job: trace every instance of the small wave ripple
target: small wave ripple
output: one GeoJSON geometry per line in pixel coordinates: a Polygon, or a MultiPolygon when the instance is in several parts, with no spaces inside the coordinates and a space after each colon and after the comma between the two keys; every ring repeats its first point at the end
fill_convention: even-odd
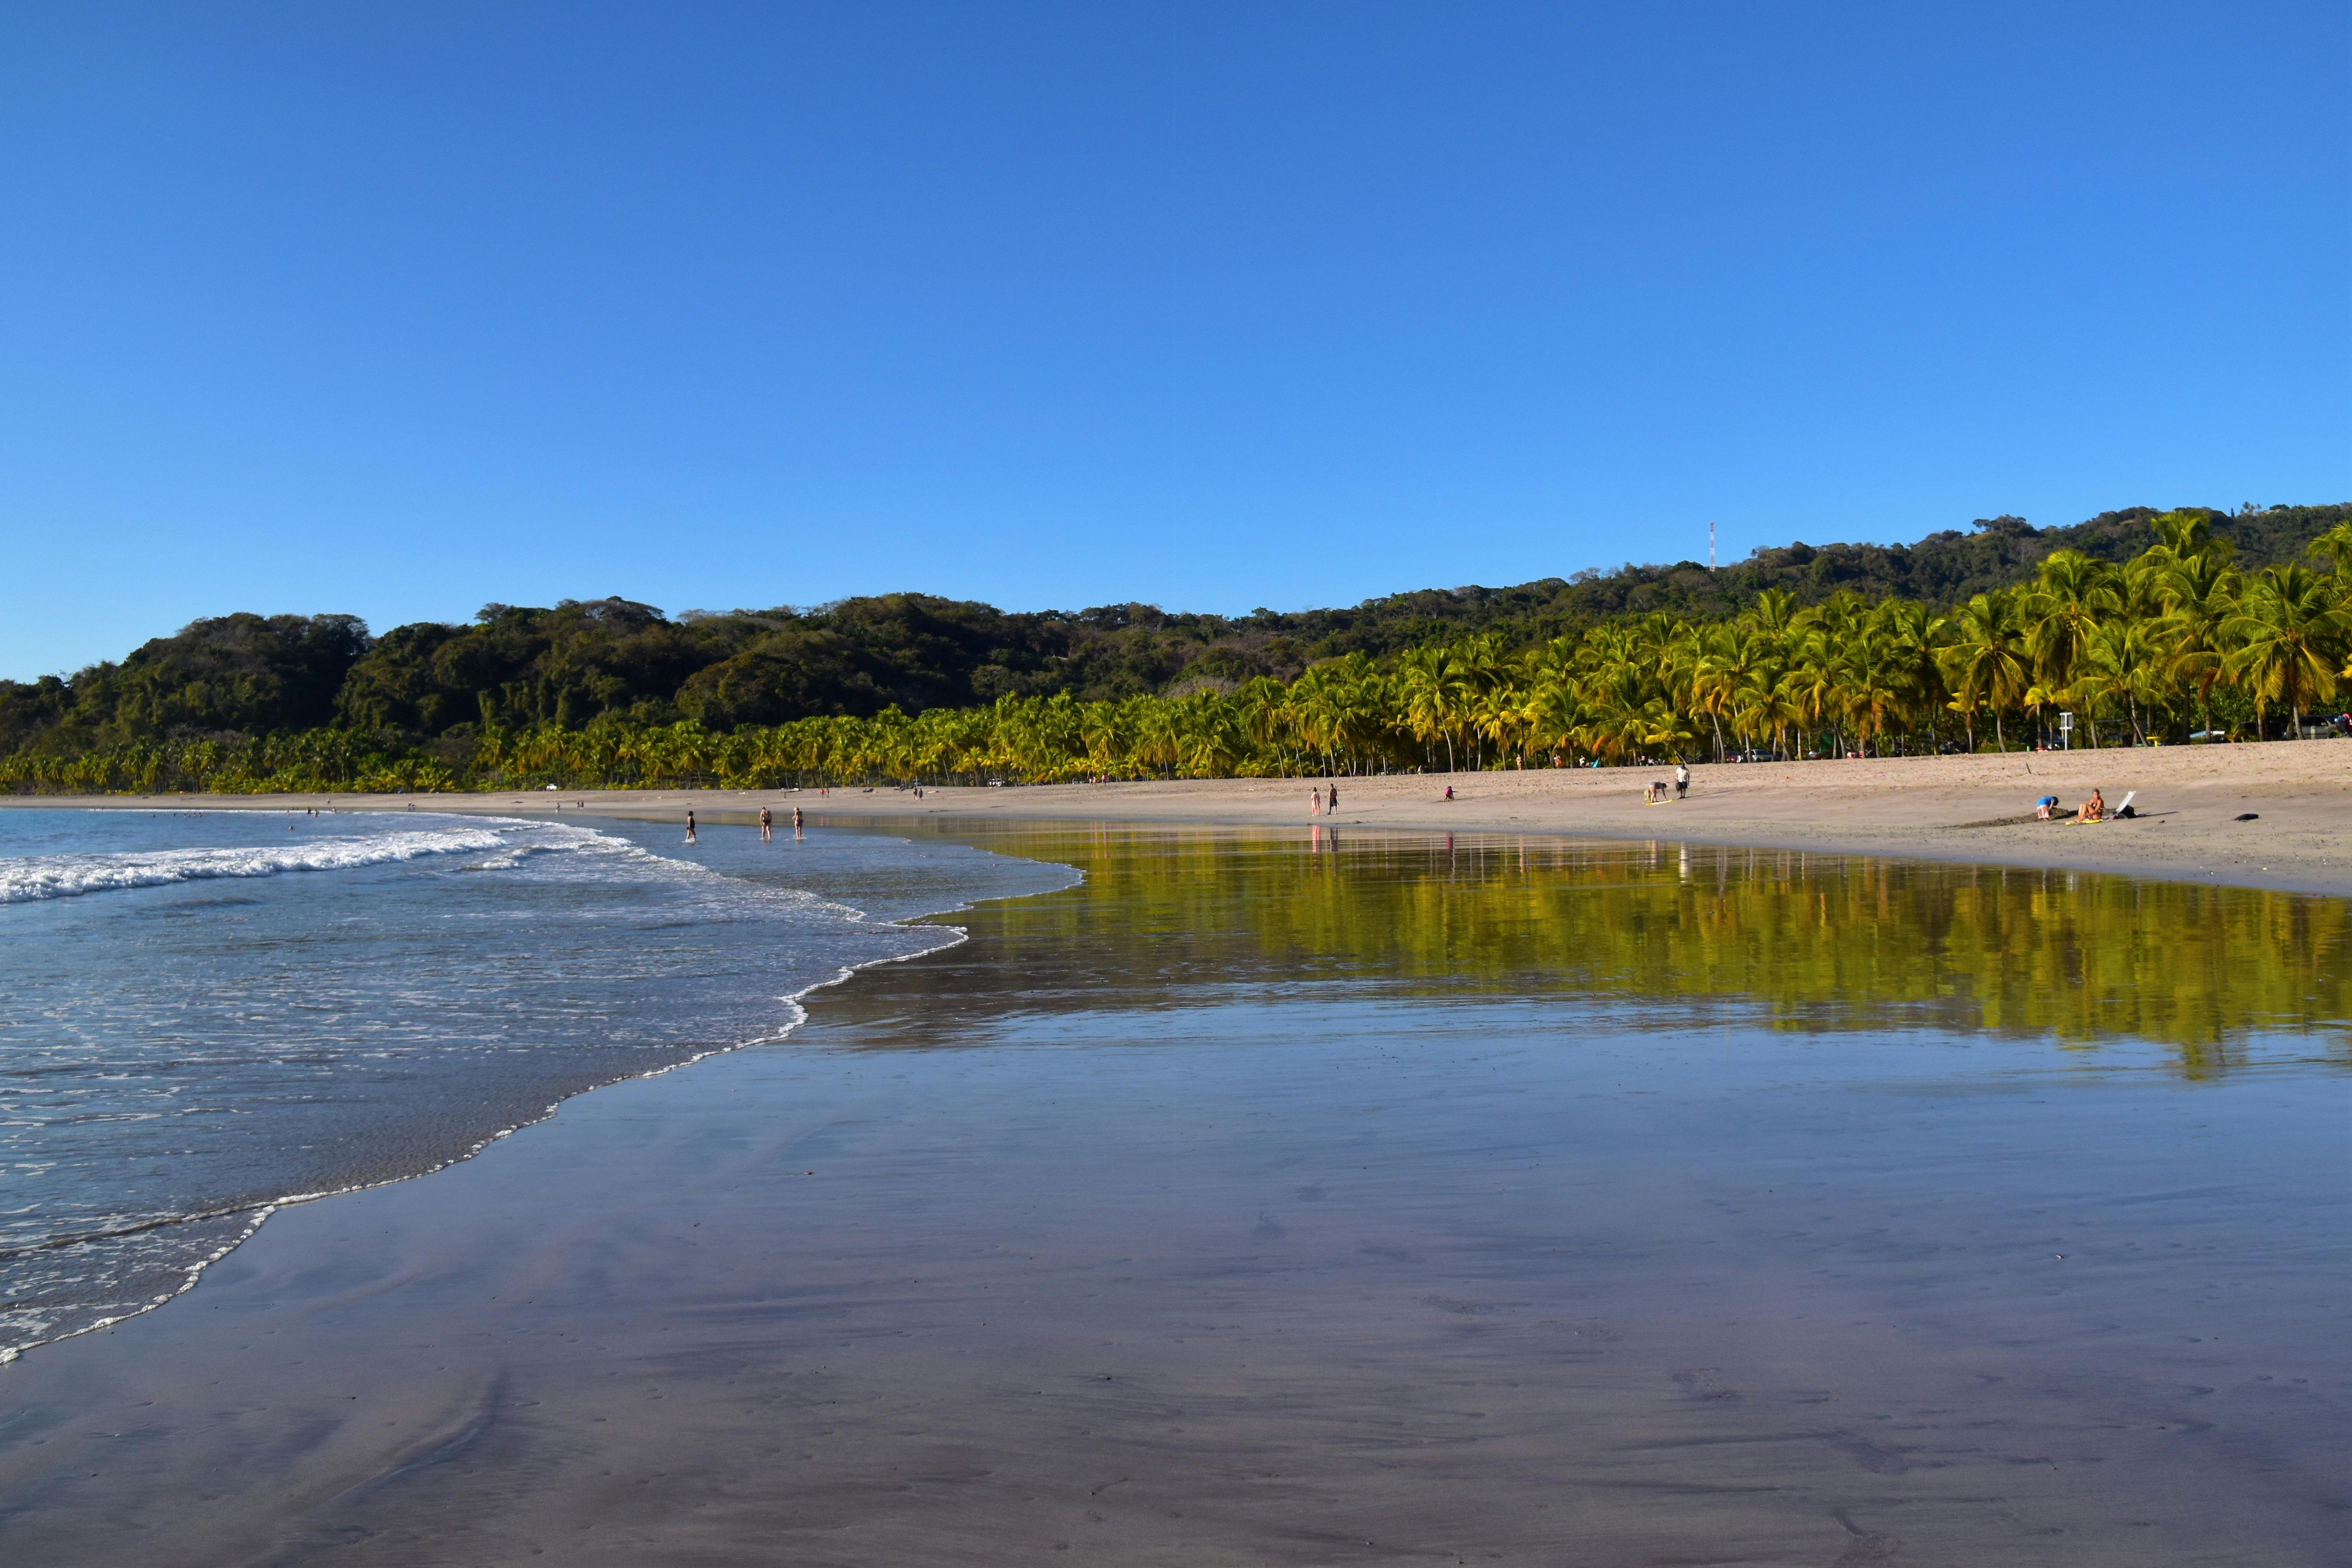
{"type": "Polygon", "coordinates": [[[405,861],[431,856],[507,848],[507,840],[498,832],[470,827],[389,833],[312,840],[278,847],[200,847],[119,854],[93,853],[28,857],[0,860],[0,904],[74,897],[96,892],[161,886],[216,878],[260,878],[292,872],[327,871],[405,861]]]}

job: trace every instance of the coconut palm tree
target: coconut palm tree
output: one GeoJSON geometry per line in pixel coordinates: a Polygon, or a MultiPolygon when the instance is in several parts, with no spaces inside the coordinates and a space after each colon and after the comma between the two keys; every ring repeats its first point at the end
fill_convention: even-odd
{"type": "Polygon", "coordinates": [[[1947,683],[1971,713],[1979,702],[1989,707],[1994,717],[1998,748],[2005,752],[2006,742],[2000,717],[2006,708],[2021,703],[2032,680],[2025,624],[2012,595],[1998,593],[1975,595],[1952,619],[1955,639],[1941,651],[1940,660],[1947,683]]]}
{"type": "Polygon", "coordinates": [[[2165,611],[2154,628],[2171,681],[2195,689],[2205,734],[2211,735],[2211,691],[2226,673],[2225,659],[2231,643],[2226,625],[2237,610],[2242,580],[2223,550],[2210,550],[2189,555],[2170,554],[2165,559],[2158,594],[2165,611]]]}
{"type": "Polygon", "coordinates": [[[2307,548],[2309,553],[2327,555],[2331,560],[2334,576],[2341,583],[2352,583],[2352,521],[2339,522],[2313,541],[2307,548]]]}
{"type": "Polygon", "coordinates": [[[2033,653],[2037,680],[2047,690],[2054,691],[2073,680],[2074,668],[2099,621],[2120,607],[2120,595],[2113,566],[2074,551],[2059,550],[2043,559],[2034,586],[2023,598],[2030,626],[2028,640],[2033,653]]]}
{"type": "Polygon", "coordinates": [[[2224,629],[2237,643],[2223,661],[2230,677],[2247,690],[2255,702],[2258,740],[2270,704],[2286,705],[2299,735],[2302,712],[2315,702],[2333,697],[2347,635],[2352,633],[2352,615],[2335,605],[2323,581],[2299,564],[2264,569],[2249,586],[2224,629]]]}
{"type": "Polygon", "coordinates": [[[1398,658],[1398,676],[1405,725],[1425,747],[1433,740],[1444,739],[1450,773],[1457,769],[1454,738],[1468,693],[1449,648],[1434,644],[1410,649],[1398,658]]]}

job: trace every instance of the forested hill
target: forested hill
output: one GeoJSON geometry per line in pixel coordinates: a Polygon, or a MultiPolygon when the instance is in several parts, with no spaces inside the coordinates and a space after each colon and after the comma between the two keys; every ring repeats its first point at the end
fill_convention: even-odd
{"type": "MultiPolygon", "coordinates": [[[[329,727],[399,734],[415,742],[550,721],[578,727],[607,715],[646,724],[688,718],[717,730],[822,714],[969,706],[1009,693],[1111,700],[1270,675],[1287,680],[1311,662],[1360,650],[1377,656],[1465,631],[1496,631],[1522,645],[1580,630],[1603,619],[1664,610],[1694,620],[1728,616],[1769,586],[1813,603],[1841,590],[1955,605],[1976,593],[2025,580],[2042,558],[2060,547],[2121,561],[2150,544],[2152,509],[2134,508],[2047,530],[2005,516],[1904,545],[1790,543],[1712,572],[1694,562],[1591,571],[1503,588],[1431,589],[1375,599],[1351,608],[1227,616],[1171,613],[1139,603],[1072,612],[1017,613],[913,594],[856,598],[817,608],[679,616],[617,598],[536,609],[489,605],[467,626],[419,622],[373,637],[353,616],[233,615],[203,621],[63,680],[0,681],[0,751],[64,754],[153,738],[251,735],[329,727]]],[[[2244,569],[2302,560],[2308,541],[2352,515],[2352,503],[2207,513],[2244,569]]]]}

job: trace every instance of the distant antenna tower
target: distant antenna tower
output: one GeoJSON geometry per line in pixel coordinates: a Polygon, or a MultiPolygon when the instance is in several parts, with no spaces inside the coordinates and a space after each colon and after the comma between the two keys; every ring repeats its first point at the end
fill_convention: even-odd
{"type": "Polygon", "coordinates": [[[1717,526],[1714,521],[1709,521],[1709,568],[1711,572],[1717,569],[1717,547],[1716,541],[1717,526]]]}

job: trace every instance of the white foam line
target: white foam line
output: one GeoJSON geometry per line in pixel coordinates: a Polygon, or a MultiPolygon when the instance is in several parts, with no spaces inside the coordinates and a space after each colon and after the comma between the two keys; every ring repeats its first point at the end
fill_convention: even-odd
{"type": "Polygon", "coordinates": [[[173,885],[198,879],[268,877],[283,873],[332,870],[395,863],[429,856],[507,847],[505,839],[495,832],[479,829],[448,829],[309,841],[281,847],[197,848],[136,853],[29,857],[0,862],[0,903],[38,901],[111,890],[173,885]]]}
{"type": "MultiPolygon", "coordinates": [[[[420,1172],[344,1187],[281,1196],[247,1209],[227,1208],[163,1223],[184,1223],[247,1212],[255,1215],[241,1234],[206,1258],[189,1267],[177,1288],[132,1310],[96,1320],[67,1333],[0,1347],[0,1368],[16,1361],[26,1351],[104,1330],[152,1311],[196,1287],[204,1271],[250,1239],[266,1221],[281,1208],[388,1186],[434,1174],[475,1157],[494,1143],[552,1118],[566,1100],[617,1085],[657,1078],[714,1057],[760,1046],[783,1043],[809,1016],[803,1000],[814,992],[844,984],[866,968],[906,962],[954,949],[970,940],[967,929],[957,926],[919,928],[948,933],[949,940],[912,952],[889,955],[839,968],[832,977],[814,983],[781,999],[792,1014],[787,1022],[773,1033],[704,1050],[659,1068],[585,1087],[550,1104],[535,1118],[492,1132],[458,1155],[420,1172]]],[[[1037,897],[1046,892],[1066,891],[1083,883],[1086,874],[1076,867],[1063,867],[1074,879],[1061,888],[1006,896],[1010,898],[1037,897]]],[[[974,906],[961,901],[949,909],[908,918],[914,919],[964,911],[974,906]]],[[[864,911],[835,904],[858,921],[866,919],[864,911]]],[[[894,921],[883,928],[914,929],[894,921]]],[[[589,829],[578,829],[598,838],[605,837],[589,829]]],[[[608,841],[634,849],[625,839],[608,841]]],[[[134,1229],[164,1228],[156,1225],[134,1229]]]]}

